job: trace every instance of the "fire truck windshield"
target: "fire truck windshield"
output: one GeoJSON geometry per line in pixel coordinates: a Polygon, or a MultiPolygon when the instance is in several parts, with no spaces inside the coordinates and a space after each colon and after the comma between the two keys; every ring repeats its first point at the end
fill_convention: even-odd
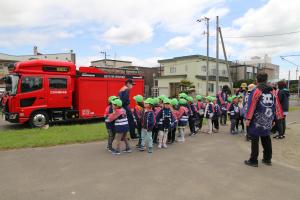
{"type": "Polygon", "coordinates": [[[18,75],[9,75],[5,77],[6,91],[6,93],[7,91],[9,95],[14,95],[16,94],[18,85],[19,77],[18,75]]]}

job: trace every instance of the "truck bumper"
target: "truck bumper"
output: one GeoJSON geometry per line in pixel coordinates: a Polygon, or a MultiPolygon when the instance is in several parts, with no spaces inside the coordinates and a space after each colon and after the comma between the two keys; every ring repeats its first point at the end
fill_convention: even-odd
{"type": "Polygon", "coordinates": [[[18,113],[6,113],[8,112],[4,113],[5,117],[5,120],[12,123],[19,123],[19,117],[18,113]]]}

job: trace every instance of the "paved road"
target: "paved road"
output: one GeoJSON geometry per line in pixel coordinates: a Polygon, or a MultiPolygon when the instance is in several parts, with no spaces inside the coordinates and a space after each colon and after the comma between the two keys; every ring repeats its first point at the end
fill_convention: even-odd
{"type": "Polygon", "coordinates": [[[20,199],[24,200],[43,199],[55,200],[60,199],[76,199],[80,200],[87,199],[91,200],[96,199],[110,200],[119,199],[143,200],[164,199],[180,200],[187,199],[209,199],[236,200],[247,199],[264,200],[269,199],[276,200],[289,199],[287,200],[299,199],[300,193],[299,187],[300,183],[300,169],[287,167],[276,162],[272,167],[261,165],[257,168],[246,167],[242,162],[248,157],[248,150],[236,142],[236,138],[227,134],[206,135],[202,134],[188,139],[185,144],[170,145],[168,150],[155,150],[153,154],[134,152],[130,154],[115,157],[104,150],[105,142],[61,146],[46,148],[41,148],[5,151],[0,152],[0,188],[1,200],[7,200],[20,199]]]}

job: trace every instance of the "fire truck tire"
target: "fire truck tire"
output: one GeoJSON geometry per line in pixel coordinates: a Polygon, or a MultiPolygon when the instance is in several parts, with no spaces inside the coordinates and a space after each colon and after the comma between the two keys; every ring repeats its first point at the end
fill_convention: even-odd
{"type": "Polygon", "coordinates": [[[32,114],[30,118],[29,123],[32,128],[41,128],[48,124],[49,122],[49,117],[47,113],[48,112],[42,111],[36,111],[33,113],[32,114]]]}

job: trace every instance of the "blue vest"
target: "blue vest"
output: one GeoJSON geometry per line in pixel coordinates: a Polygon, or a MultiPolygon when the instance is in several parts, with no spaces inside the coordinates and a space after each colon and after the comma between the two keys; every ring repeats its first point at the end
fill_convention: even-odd
{"type": "Polygon", "coordinates": [[[158,124],[158,128],[159,130],[170,129],[172,125],[172,114],[170,109],[163,108],[158,114],[157,117],[158,124]]]}
{"type": "Polygon", "coordinates": [[[178,125],[180,127],[185,127],[187,124],[189,118],[187,114],[188,113],[184,113],[179,120],[178,125]]]}
{"type": "Polygon", "coordinates": [[[275,104],[275,99],[274,95],[270,92],[266,92],[261,94],[257,103],[256,108],[253,115],[248,131],[250,135],[261,136],[265,136],[269,135],[272,128],[272,125],[276,115],[275,104]]]}
{"type": "Polygon", "coordinates": [[[126,114],[119,116],[114,122],[115,129],[116,133],[125,133],[129,131],[129,128],[127,116],[126,114]]]}

